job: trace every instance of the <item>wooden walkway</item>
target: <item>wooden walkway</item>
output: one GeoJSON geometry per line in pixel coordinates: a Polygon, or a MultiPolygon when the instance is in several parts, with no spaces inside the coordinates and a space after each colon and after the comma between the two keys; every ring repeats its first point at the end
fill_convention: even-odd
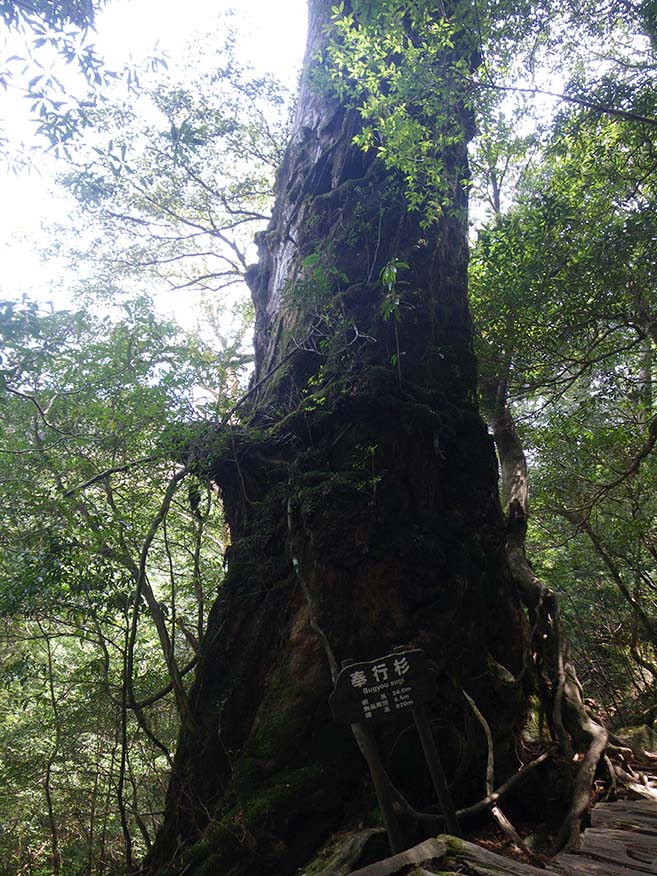
{"type": "Polygon", "coordinates": [[[596,805],[591,814],[591,827],[583,833],[581,848],[577,854],[562,853],[553,860],[570,876],[641,876],[645,874],[657,874],[657,799],[624,800],[596,805]]]}
{"type": "Polygon", "coordinates": [[[398,855],[356,871],[333,869],[322,871],[322,876],[393,876],[409,873],[409,866],[418,867],[410,872],[415,876],[464,872],[486,876],[644,876],[657,873],[657,797],[652,799],[626,800],[595,805],[591,815],[592,826],[584,832],[580,850],[576,853],[561,853],[543,869],[504,857],[465,841],[455,841],[453,837],[443,836],[425,842],[398,855]]]}

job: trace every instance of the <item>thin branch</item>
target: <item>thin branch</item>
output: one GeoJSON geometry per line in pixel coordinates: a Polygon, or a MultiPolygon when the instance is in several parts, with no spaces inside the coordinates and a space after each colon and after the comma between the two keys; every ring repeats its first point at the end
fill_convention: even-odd
{"type": "Polygon", "coordinates": [[[637,452],[627,467],[613,480],[600,486],[591,500],[586,504],[591,507],[601,498],[616,487],[620,485],[630,478],[637,474],[643,461],[651,452],[657,442],[657,416],[650,421],[648,428],[648,438],[637,452]]]}
{"type": "MultiPolygon", "coordinates": [[[[148,707],[165,698],[173,689],[173,683],[170,683],[155,693],[141,700],[132,702],[129,706],[136,710],[141,710],[148,707]]],[[[197,653],[188,664],[179,670],[179,674],[181,678],[185,677],[198,663],[198,655],[197,653]]]]}
{"type": "Polygon", "coordinates": [[[63,493],[64,498],[69,498],[77,492],[81,491],[99,482],[104,480],[113,474],[125,472],[137,466],[154,461],[157,457],[150,455],[123,465],[107,469],[103,471],[84,482],[68,490],[63,493]]]}
{"type": "Polygon", "coordinates": [[[295,341],[295,346],[274,366],[241,397],[223,416],[220,425],[226,425],[230,419],[244,403],[250,397],[282,367],[286,364],[293,355],[298,351],[300,345],[305,343],[315,334],[316,328],[314,325],[309,332],[299,344],[295,341]]]}
{"type": "MultiPolygon", "coordinates": [[[[488,798],[493,795],[494,783],[494,744],[490,726],[472,698],[463,690],[463,695],[484,731],[487,742],[487,750],[486,789],[488,798]]],[[[536,861],[536,856],[520,836],[505,814],[501,810],[495,801],[491,808],[491,813],[501,829],[519,849],[523,851],[530,861],[536,861]]]]}
{"type": "Polygon", "coordinates": [[[472,83],[475,87],[507,93],[515,93],[549,97],[586,108],[605,115],[621,118],[627,121],[632,121],[657,127],[657,119],[645,116],[631,111],[623,110],[594,101],[544,89],[533,87],[505,86],[474,80],[472,83]]]}

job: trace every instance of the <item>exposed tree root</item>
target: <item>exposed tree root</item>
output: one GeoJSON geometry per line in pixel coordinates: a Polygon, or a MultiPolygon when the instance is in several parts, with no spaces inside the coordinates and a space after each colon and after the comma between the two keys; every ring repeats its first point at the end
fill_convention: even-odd
{"type": "Polygon", "coordinates": [[[585,755],[584,760],[577,774],[569,812],[561,827],[553,844],[552,853],[555,854],[565,848],[574,850],[579,848],[580,826],[580,819],[589,806],[593,782],[599,761],[603,756],[607,745],[608,735],[606,728],[596,724],[595,729],[591,728],[592,738],[585,755]]]}
{"type": "Polygon", "coordinates": [[[493,431],[501,467],[503,488],[507,511],[507,559],[532,625],[530,644],[533,658],[533,669],[537,676],[540,696],[551,733],[558,742],[564,758],[564,779],[571,796],[569,810],[558,832],[552,848],[553,855],[565,847],[578,848],[580,820],[589,806],[593,782],[601,759],[606,759],[607,769],[611,772],[614,768],[608,755],[609,732],[585,705],[581,686],[578,680],[561,623],[557,598],[534,573],[526,557],[525,546],[529,508],[526,458],[507,403],[507,388],[505,382],[500,381],[493,405],[493,431]],[[572,773],[573,764],[580,764],[576,774],[572,773]]]}
{"type": "MultiPolygon", "coordinates": [[[[496,421],[495,428],[507,502],[507,559],[530,619],[531,633],[529,644],[532,660],[525,671],[534,671],[538,681],[538,688],[550,732],[562,753],[564,782],[570,793],[570,806],[550,850],[555,854],[565,847],[578,848],[580,823],[589,806],[594,779],[602,761],[606,766],[612,785],[625,784],[637,789],[641,784],[640,777],[629,773],[613,760],[623,760],[629,752],[615,736],[611,748],[609,732],[584,702],[583,692],[575,671],[561,623],[557,597],[534,573],[525,555],[525,542],[528,514],[528,500],[525,459],[512,419],[505,407],[503,416],[496,421]]],[[[457,812],[459,819],[488,810],[503,832],[533,861],[537,859],[499,807],[499,800],[525,773],[555,752],[554,747],[521,769],[496,791],[493,784],[494,767],[492,734],[484,717],[468,694],[463,695],[486,735],[488,750],[485,797],[473,805],[457,812]]],[[[332,647],[317,620],[309,589],[304,579],[303,537],[292,502],[288,506],[288,533],[290,554],[296,574],[309,605],[309,623],[322,643],[333,678],[337,675],[337,661],[332,647]]],[[[397,812],[411,817],[419,823],[433,824],[436,828],[445,822],[442,815],[417,811],[393,785],[384,769],[383,778],[392,794],[397,812]]],[[[353,733],[363,754],[366,750],[356,726],[353,733]]]]}
{"type": "MultiPolygon", "coordinates": [[[[531,861],[538,862],[537,857],[522,839],[498,805],[501,800],[528,772],[544,762],[555,753],[557,747],[551,747],[529,763],[524,765],[498,788],[494,788],[494,762],[493,739],[490,726],[474,701],[466,692],[461,692],[485,733],[487,744],[486,797],[472,805],[456,812],[457,818],[473,816],[489,810],[500,828],[531,861]]],[[[392,782],[380,759],[369,735],[359,724],[353,724],[352,731],[358,746],[373,774],[373,781],[386,784],[393,799],[396,812],[405,814],[419,823],[430,823],[437,829],[444,826],[445,818],[443,814],[427,813],[415,809],[392,782]],[[371,769],[374,760],[375,770],[371,769]]],[[[302,566],[303,547],[299,528],[295,520],[294,503],[289,499],[287,509],[288,546],[296,576],[301,586],[308,605],[310,626],[317,636],[324,650],[333,681],[337,678],[338,666],[334,650],[325,632],[318,623],[311,594],[303,575],[302,566]]]]}
{"type": "MultiPolygon", "coordinates": [[[[465,698],[485,733],[488,753],[486,775],[486,789],[488,798],[493,794],[494,782],[494,750],[493,737],[488,723],[474,701],[464,690],[463,692],[465,698]]],[[[500,828],[516,847],[521,850],[530,861],[538,861],[537,857],[520,836],[510,821],[504,813],[503,813],[497,801],[491,806],[491,814],[500,828]]]]}
{"type": "MultiPolygon", "coordinates": [[[[531,761],[521,767],[514,773],[501,785],[476,803],[456,811],[456,815],[460,820],[480,815],[497,804],[532,770],[553,756],[557,748],[553,746],[531,761]]],[[[405,798],[388,778],[390,788],[400,813],[404,813],[420,823],[428,823],[440,828],[444,823],[444,817],[439,813],[427,813],[416,810],[405,798]]]]}

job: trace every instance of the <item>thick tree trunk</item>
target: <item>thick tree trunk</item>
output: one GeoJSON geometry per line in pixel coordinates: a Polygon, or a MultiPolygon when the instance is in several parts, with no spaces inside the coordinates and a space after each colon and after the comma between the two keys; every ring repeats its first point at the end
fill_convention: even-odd
{"type": "MultiPolygon", "coordinates": [[[[292,139],[278,178],[276,208],[269,228],[259,241],[260,261],[249,277],[256,308],[256,368],[252,408],[242,425],[219,437],[208,471],[221,490],[232,536],[227,577],[210,618],[189,703],[193,720],[180,737],[163,826],[147,863],[150,873],[289,875],[310,859],[331,831],[369,817],[373,802],[365,765],[350,731],[333,723],[328,710],[332,660],[380,657],[399,644],[424,648],[441,670],[440,694],[429,710],[457,803],[471,803],[484,795],[487,743],[461,693],[467,690],[490,726],[500,771],[508,764],[524,698],[520,681],[527,639],[522,610],[504,556],[504,521],[498,499],[495,449],[476,408],[476,372],[466,294],[466,136],[443,157],[449,202],[441,219],[426,227],[408,210],[400,180],[352,142],[360,121],[317,86],[311,63],[322,40],[331,2],[315,0],[311,9],[307,65],[292,139]],[[381,270],[394,259],[410,267],[400,269],[400,322],[383,319],[381,270]]],[[[379,742],[392,778],[415,806],[431,806],[434,794],[409,720],[398,719],[380,730],[379,742]]]]}

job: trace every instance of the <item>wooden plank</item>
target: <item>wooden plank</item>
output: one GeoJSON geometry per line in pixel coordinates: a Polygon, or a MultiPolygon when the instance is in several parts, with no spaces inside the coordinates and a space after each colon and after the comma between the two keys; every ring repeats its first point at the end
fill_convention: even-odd
{"type": "Polygon", "coordinates": [[[595,806],[591,814],[591,823],[594,828],[615,828],[632,830],[643,833],[657,835],[657,801],[647,800],[621,800],[611,803],[602,803],[595,806]]]}
{"type": "Polygon", "coordinates": [[[334,841],[325,848],[324,860],[322,869],[316,873],[316,876],[349,876],[353,868],[361,857],[364,850],[370,840],[376,836],[386,836],[383,828],[378,827],[364,830],[355,831],[335,837],[334,841]]]}
{"type": "Polygon", "coordinates": [[[565,853],[561,853],[554,860],[556,864],[560,865],[568,876],[641,876],[641,871],[630,869],[621,865],[613,864],[607,861],[597,861],[591,858],[581,855],[565,853]]]}
{"type": "Polygon", "coordinates": [[[640,813],[644,813],[648,815],[652,815],[657,818],[657,801],[643,799],[639,800],[627,799],[622,799],[611,802],[602,802],[597,804],[594,808],[594,812],[606,811],[613,812],[621,812],[626,810],[631,812],[640,813]]]}
{"type": "Polygon", "coordinates": [[[582,840],[581,853],[622,865],[628,868],[644,873],[657,874],[657,837],[640,833],[612,829],[590,828],[584,832],[582,840]]]}
{"type": "Polygon", "coordinates": [[[431,870],[426,870],[430,860],[441,859],[441,872],[445,872],[445,867],[450,865],[443,860],[447,854],[450,863],[454,861],[464,863],[481,876],[564,876],[554,870],[540,869],[525,863],[501,856],[463,840],[446,835],[427,841],[406,851],[353,872],[349,876],[394,876],[413,864],[425,864],[424,871],[428,876],[432,876],[431,870]]]}
{"type": "Polygon", "coordinates": [[[488,850],[469,842],[445,835],[440,835],[439,839],[444,840],[447,846],[447,854],[450,864],[454,861],[464,863],[470,868],[482,876],[563,876],[550,869],[540,869],[520,861],[498,855],[488,850]]]}
{"type": "Polygon", "coordinates": [[[630,793],[636,798],[646,799],[654,801],[657,800],[657,791],[652,787],[644,785],[638,782],[624,782],[624,789],[626,793],[630,793]]]}
{"type": "Polygon", "coordinates": [[[350,876],[391,876],[406,867],[413,864],[421,864],[430,860],[442,858],[446,853],[447,847],[445,843],[439,839],[430,839],[418,845],[393,856],[353,872],[350,876]]]}

